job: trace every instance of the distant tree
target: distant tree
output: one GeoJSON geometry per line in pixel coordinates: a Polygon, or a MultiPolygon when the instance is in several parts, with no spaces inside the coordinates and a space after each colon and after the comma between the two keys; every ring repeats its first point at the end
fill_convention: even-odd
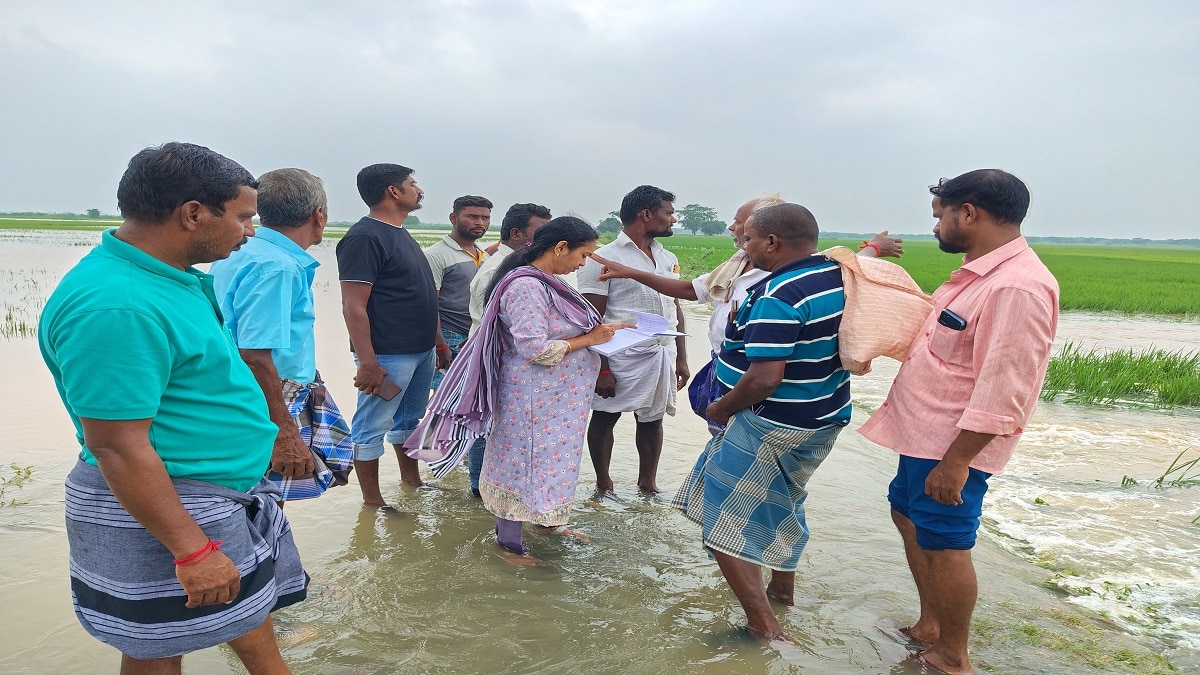
{"type": "Polygon", "coordinates": [[[417,216],[409,214],[403,222],[403,226],[408,227],[417,227],[421,225],[421,222],[417,216]]]}
{"type": "Polygon", "coordinates": [[[618,217],[610,215],[610,216],[601,221],[596,227],[598,233],[602,235],[615,235],[620,233],[622,229],[622,224],[618,217]]]}
{"type": "Polygon", "coordinates": [[[96,208],[92,208],[87,210],[86,214],[89,218],[98,219],[100,216],[100,210],[96,208]]]}
{"type": "Polygon", "coordinates": [[[703,234],[711,236],[723,234],[728,230],[728,225],[724,221],[718,220],[712,220],[701,224],[700,229],[703,234]]]}
{"type": "Polygon", "coordinates": [[[708,235],[720,234],[727,228],[726,224],[718,219],[718,215],[715,209],[697,204],[689,204],[676,211],[681,227],[694,233],[699,232],[708,235]]]}

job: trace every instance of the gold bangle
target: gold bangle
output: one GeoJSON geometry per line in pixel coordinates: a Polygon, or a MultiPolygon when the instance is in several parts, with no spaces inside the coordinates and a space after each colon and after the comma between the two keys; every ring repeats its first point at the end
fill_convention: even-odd
{"type": "Polygon", "coordinates": [[[570,354],[572,350],[572,346],[569,340],[564,340],[567,349],[566,350],[564,357],[570,354]]]}

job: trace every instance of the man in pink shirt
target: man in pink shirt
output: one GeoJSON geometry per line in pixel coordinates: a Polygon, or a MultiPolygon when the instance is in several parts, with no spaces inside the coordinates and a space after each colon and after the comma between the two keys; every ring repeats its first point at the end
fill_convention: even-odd
{"type": "Polygon", "coordinates": [[[978,593],[971,555],[988,478],[1002,472],[1035,408],[1046,371],[1058,316],[1058,284],[1021,235],[1020,224],[1028,211],[1029,191],[1017,177],[999,170],[982,169],[931,186],[935,235],[943,252],[966,254],[962,265],[933,295],[934,309],[908,353],[884,404],[859,430],[864,437],[899,453],[899,467],[888,496],[920,598],[920,619],[909,628],[900,629],[913,641],[929,645],[921,660],[944,673],[973,673],[967,651],[968,627],[978,593]]]}

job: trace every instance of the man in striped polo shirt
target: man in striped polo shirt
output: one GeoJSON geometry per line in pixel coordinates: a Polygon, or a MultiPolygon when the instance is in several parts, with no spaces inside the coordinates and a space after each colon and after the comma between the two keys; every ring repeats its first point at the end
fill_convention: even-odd
{"type": "Polygon", "coordinates": [[[849,374],[842,369],[838,355],[838,331],[845,302],[840,267],[817,253],[818,226],[811,212],[801,205],[786,203],[758,210],[745,225],[744,249],[753,265],[770,273],[766,279],[752,287],[728,327],[716,367],[722,394],[707,410],[707,418],[728,426],[711,440],[672,504],[702,528],[703,545],[712,553],[747,614],[750,631],[769,640],[787,640],[770,605],[770,599],[792,605],[795,571],[808,537],[804,511],[807,481],[830,451],[838,434],[850,419],[849,374]],[[760,565],[772,569],[771,581],[764,589],[760,565]]]}

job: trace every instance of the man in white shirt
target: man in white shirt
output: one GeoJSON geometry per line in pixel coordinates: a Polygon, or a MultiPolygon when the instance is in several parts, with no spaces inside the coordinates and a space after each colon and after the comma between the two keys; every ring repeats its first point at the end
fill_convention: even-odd
{"type": "MultiPolygon", "coordinates": [[[[614,495],[613,482],[609,472],[613,443],[613,428],[623,412],[632,411],[637,422],[635,440],[639,456],[638,489],[644,493],[657,493],[656,474],[663,441],[662,419],[665,414],[675,414],[676,391],[686,385],[690,376],[686,355],[686,337],[663,338],[602,359],[592,404],[593,413],[587,436],[589,450],[597,476],[597,495],[614,495]]],[[[623,197],[620,214],[624,230],[615,241],[595,251],[606,259],[661,276],[679,279],[678,258],[657,242],[656,238],[671,236],[671,227],[676,222],[673,193],[644,184],[623,197]]],[[[590,260],[577,274],[579,290],[609,322],[637,323],[634,312],[657,314],[677,324],[677,330],[684,331],[684,317],[677,301],[634,281],[626,279],[598,280],[602,265],[590,260]]]]}
{"type": "Polygon", "coordinates": [[[473,334],[479,327],[487,302],[486,291],[499,265],[507,256],[533,239],[536,229],[550,220],[552,216],[548,208],[541,205],[529,203],[518,203],[511,206],[506,213],[501,224],[501,239],[495,247],[488,247],[489,255],[478,269],[470,285],[470,298],[469,309],[471,320],[469,334],[473,334]]]}

